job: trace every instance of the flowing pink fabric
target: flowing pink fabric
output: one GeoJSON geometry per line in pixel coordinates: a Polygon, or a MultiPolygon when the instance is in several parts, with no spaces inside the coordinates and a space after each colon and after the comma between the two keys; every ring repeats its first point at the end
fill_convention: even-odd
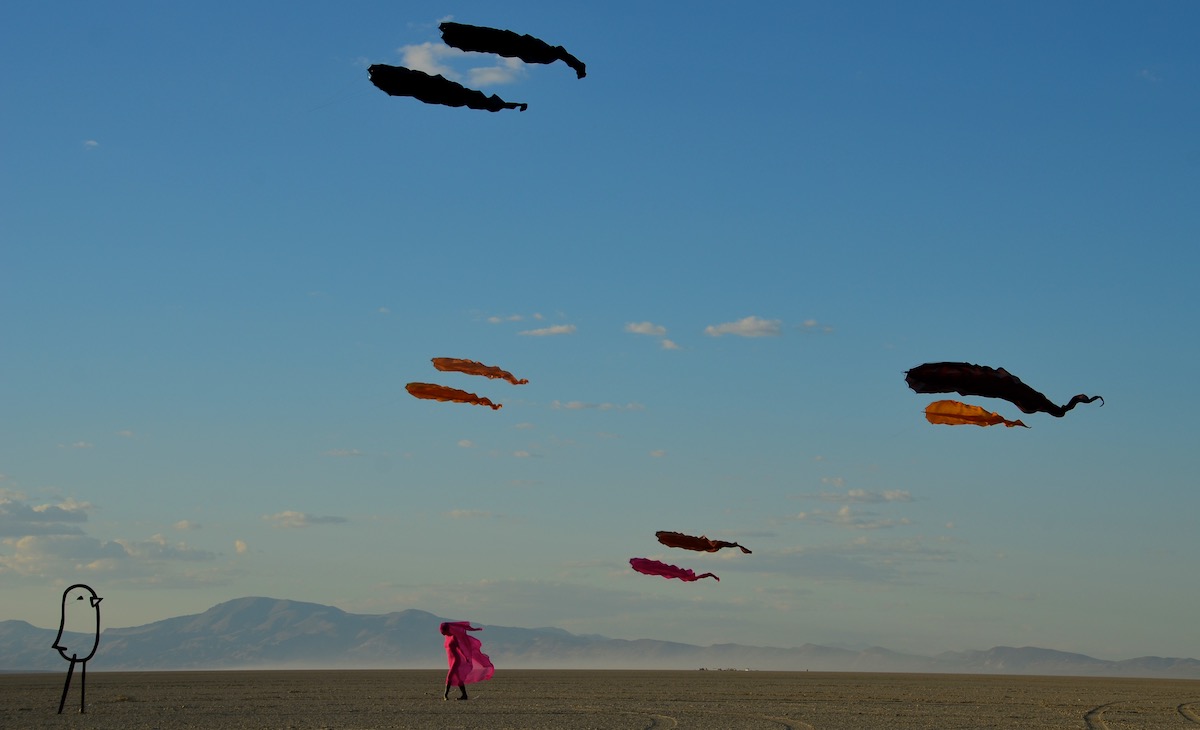
{"type": "Polygon", "coordinates": [[[494,666],[489,658],[481,649],[481,642],[466,632],[483,630],[482,628],[470,626],[470,622],[459,622],[445,622],[440,625],[440,632],[445,635],[444,645],[446,649],[449,668],[447,683],[457,685],[475,683],[490,679],[494,674],[494,666]]]}
{"type": "Polygon", "coordinates": [[[630,563],[632,568],[638,572],[649,575],[657,575],[666,578],[673,578],[689,582],[693,582],[706,577],[711,577],[718,581],[721,579],[712,573],[697,575],[690,569],[686,569],[645,558],[631,558],[630,563]]]}

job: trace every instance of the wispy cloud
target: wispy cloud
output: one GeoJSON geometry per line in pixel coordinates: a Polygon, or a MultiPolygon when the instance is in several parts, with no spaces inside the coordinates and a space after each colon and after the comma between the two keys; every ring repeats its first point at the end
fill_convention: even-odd
{"type": "Polygon", "coordinates": [[[843,492],[823,492],[816,494],[800,495],[800,498],[813,499],[829,502],[858,503],[866,504],[871,503],[906,502],[914,501],[911,495],[907,490],[886,490],[882,492],[877,492],[861,489],[853,489],[843,492]]]}
{"type": "Polygon", "coordinates": [[[234,542],[235,552],[240,555],[245,554],[248,550],[248,545],[245,540],[237,539],[234,542]]]}
{"type": "Polygon", "coordinates": [[[206,561],[215,559],[215,554],[208,551],[190,547],[182,542],[171,544],[162,534],[156,534],[147,540],[139,541],[118,539],[114,541],[125,549],[126,557],[160,561],[165,560],[206,561]]]}
{"type": "Polygon", "coordinates": [[[100,145],[98,141],[91,139],[87,139],[82,143],[85,150],[93,150],[97,149],[100,145]]]}
{"type": "Polygon", "coordinates": [[[201,528],[201,524],[191,520],[184,519],[174,523],[173,528],[180,531],[186,531],[197,530],[201,528]]]}
{"type": "MultiPolygon", "coordinates": [[[[508,315],[490,315],[485,318],[487,322],[493,324],[498,324],[508,322],[518,322],[526,320],[526,315],[518,314],[510,314],[508,315]]],[[[534,320],[540,321],[544,319],[543,315],[539,313],[534,313],[528,317],[534,320]]]]}
{"type": "Polygon", "coordinates": [[[780,320],[766,320],[752,315],[739,320],[706,327],[704,331],[707,336],[718,337],[725,335],[731,335],[743,337],[754,337],[775,336],[779,335],[782,324],[780,320]]]}
{"type": "Polygon", "coordinates": [[[814,319],[806,319],[797,326],[797,328],[804,332],[825,333],[831,333],[834,331],[832,327],[819,322],[814,319]]]}
{"type": "Polygon", "coordinates": [[[849,505],[844,505],[835,512],[831,513],[822,511],[804,512],[799,513],[794,517],[797,521],[812,522],[833,525],[850,529],[863,530],[869,530],[884,529],[910,525],[911,521],[907,518],[877,518],[871,515],[861,516],[854,513],[849,505]]]}
{"type": "Polygon", "coordinates": [[[636,334],[661,337],[666,335],[667,331],[665,326],[653,324],[653,322],[645,321],[643,322],[630,322],[625,325],[625,331],[636,334]]]}
{"type": "Polygon", "coordinates": [[[441,75],[447,78],[456,79],[460,77],[451,66],[444,63],[447,59],[465,56],[464,52],[441,43],[427,42],[422,44],[401,46],[398,50],[405,67],[434,75],[441,75]]]}
{"type": "Polygon", "coordinates": [[[263,519],[277,528],[304,528],[317,525],[342,524],[348,522],[346,518],[334,516],[317,516],[302,512],[289,510],[270,515],[264,515],[263,519]]]}
{"type": "Polygon", "coordinates": [[[649,321],[641,322],[630,322],[625,325],[624,331],[635,334],[655,337],[660,338],[661,348],[668,350],[676,350],[681,348],[674,341],[666,338],[667,328],[662,325],[655,324],[649,321]]]}
{"type": "Polygon", "coordinates": [[[501,58],[497,65],[473,68],[468,70],[469,83],[474,87],[482,87],[514,83],[525,75],[527,70],[525,64],[518,59],[512,58],[501,58]]]}
{"type": "Polygon", "coordinates": [[[627,411],[644,410],[644,406],[638,403],[616,404],[608,402],[598,403],[589,403],[581,401],[565,401],[555,400],[551,402],[551,407],[555,409],[574,410],[584,410],[589,409],[606,410],[623,410],[627,411]]]}
{"type": "Polygon", "coordinates": [[[528,336],[549,336],[568,335],[576,332],[576,325],[551,325],[553,326],[518,332],[519,335],[528,336]]]}
{"type": "Polygon", "coordinates": [[[0,493],[0,537],[20,537],[32,535],[82,535],[83,531],[76,525],[87,521],[91,504],[68,499],[54,504],[30,505],[13,492],[0,493]]]}
{"type": "Polygon", "coordinates": [[[492,517],[494,515],[489,511],[479,510],[455,509],[442,513],[445,517],[456,520],[463,519],[483,519],[492,517]]]}
{"type": "Polygon", "coordinates": [[[333,449],[323,452],[323,455],[338,458],[360,457],[366,455],[365,453],[357,449],[333,449]]]}

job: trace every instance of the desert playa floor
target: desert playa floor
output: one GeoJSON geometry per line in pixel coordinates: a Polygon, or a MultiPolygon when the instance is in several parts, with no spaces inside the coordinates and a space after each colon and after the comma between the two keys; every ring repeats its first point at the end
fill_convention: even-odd
{"type": "Polygon", "coordinates": [[[63,715],[56,714],[66,673],[0,674],[0,729],[81,728],[100,730],[269,728],[542,730],[552,728],[607,730],[691,728],[702,730],[779,729],[852,730],[927,728],[1079,728],[1097,730],[1200,727],[1200,681],[1140,679],[729,671],[499,671],[491,681],[469,686],[470,701],[442,701],[443,672],[434,670],[155,672],[91,672],[87,678],[87,714],[79,714],[78,672],[63,715]]]}

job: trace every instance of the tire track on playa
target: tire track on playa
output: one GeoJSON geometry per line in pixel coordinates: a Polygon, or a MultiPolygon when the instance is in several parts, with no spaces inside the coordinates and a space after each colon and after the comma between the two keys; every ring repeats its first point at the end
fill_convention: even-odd
{"type": "Polygon", "coordinates": [[[753,716],[757,718],[777,723],[787,730],[816,730],[814,726],[798,720],[780,717],[764,716],[753,716]]]}
{"type": "MultiPolygon", "coordinates": [[[[761,720],[778,725],[785,730],[815,730],[815,726],[796,720],[787,718],[762,715],[750,715],[738,713],[719,713],[708,713],[727,716],[731,718],[761,720]]],[[[679,727],[679,722],[675,717],[656,714],[643,715],[650,720],[650,724],[646,726],[644,730],[671,729],[679,727]]]]}
{"type": "Polygon", "coordinates": [[[1180,715],[1191,723],[1200,724],[1200,712],[1197,711],[1196,707],[1200,702],[1186,702],[1177,706],[1177,711],[1180,715]]]}
{"type": "Polygon", "coordinates": [[[1119,703],[1117,702],[1110,702],[1093,708],[1087,711],[1084,715],[1085,727],[1089,730],[1111,730],[1105,721],[1103,715],[1107,709],[1119,703]]]}
{"type": "MultiPolygon", "coordinates": [[[[1124,700],[1111,702],[1094,707],[1084,714],[1085,727],[1089,730],[1112,730],[1105,719],[1104,715],[1110,709],[1118,705],[1127,704],[1137,702],[1136,700],[1124,700]]],[[[1197,708],[1200,701],[1179,703],[1176,707],[1177,713],[1185,720],[1194,724],[1200,725],[1200,712],[1197,708]]]]}

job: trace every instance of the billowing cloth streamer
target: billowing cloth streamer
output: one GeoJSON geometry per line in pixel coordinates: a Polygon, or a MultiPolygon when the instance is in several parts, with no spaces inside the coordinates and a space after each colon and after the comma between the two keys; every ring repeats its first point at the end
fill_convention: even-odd
{"type": "Polygon", "coordinates": [[[476,361],[456,358],[437,357],[432,359],[432,363],[437,370],[445,372],[451,371],[486,377],[492,379],[503,379],[514,385],[521,385],[529,383],[528,379],[518,379],[511,373],[496,366],[488,366],[476,361]]]}
{"type": "Polygon", "coordinates": [[[716,552],[723,548],[739,548],[743,553],[750,554],[750,550],[737,543],[710,539],[705,536],[696,537],[677,532],[665,531],[659,531],[655,533],[659,542],[666,546],[704,552],[716,552]]]}
{"type": "Polygon", "coordinates": [[[1061,417],[1080,403],[1090,403],[1096,400],[1104,401],[1100,396],[1076,395],[1065,405],[1057,405],[1004,369],[961,362],[939,362],[923,364],[906,372],[906,382],[912,390],[918,393],[944,393],[955,392],[961,395],[971,395],[1004,399],[1012,403],[1025,413],[1045,412],[1055,417],[1061,417]]]}
{"type": "Polygon", "coordinates": [[[931,403],[925,410],[925,415],[928,422],[932,424],[951,425],[974,425],[984,427],[1002,424],[1009,428],[1018,426],[1028,428],[1021,420],[1012,421],[1005,419],[996,413],[988,411],[982,407],[951,400],[941,400],[931,403]]]}
{"type": "Polygon", "coordinates": [[[491,407],[494,411],[502,408],[502,404],[495,404],[487,398],[466,391],[435,384],[412,382],[405,386],[406,390],[413,396],[417,398],[449,402],[458,402],[491,407]]]}
{"type": "Polygon", "coordinates": [[[408,96],[426,103],[496,112],[505,109],[518,109],[523,112],[527,109],[528,104],[507,102],[495,95],[487,96],[483,92],[465,87],[440,75],[431,75],[421,71],[382,64],[374,64],[368,69],[371,82],[378,88],[391,96],[408,96]]]}
{"type": "Polygon", "coordinates": [[[447,677],[447,685],[453,685],[477,683],[492,678],[495,668],[490,659],[481,649],[481,642],[466,632],[483,630],[481,627],[473,627],[466,620],[457,622],[444,622],[440,624],[440,631],[445,637],[444,642],[450,672],[447,677]]]}
{"type": "Polygon", "coordinates": [[[686,569],[645,558],[631,558],[629,562],[632,568],[639,573],[661,576],[668,579],[674,578],[687,582],[694,582],[703,578],[710,577],[718,581],[721,579],[712,573],[697,575],[690,569],[686,569]]]}
{"type": "Polygon", "coordinates": [[[520,35],[512,31],[443,21],[440,26],[443,41],[448,45],[465,51],[491,53],[506,57],[515,57],[527,63],[548,64],[561,60],[574,70],[580,80],[586,76],[586,68],[584,63],[569,53],[561,46],[555,46],[528,34],[520,35]]]}

